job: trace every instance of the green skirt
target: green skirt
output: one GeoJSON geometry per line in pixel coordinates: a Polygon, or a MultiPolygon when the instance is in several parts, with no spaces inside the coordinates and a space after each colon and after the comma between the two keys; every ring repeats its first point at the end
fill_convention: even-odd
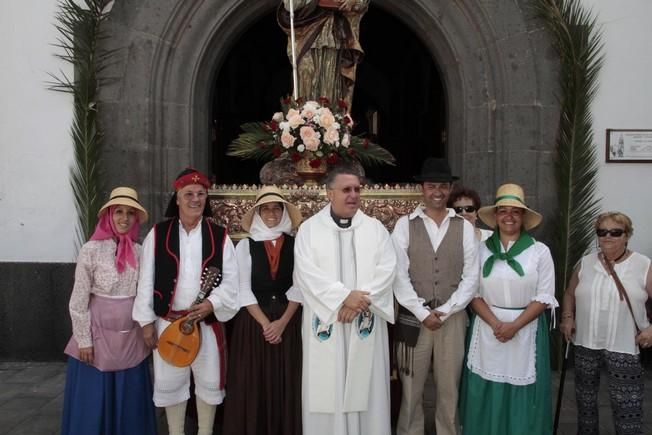
{"type": "MultiPolygon", "coordinates": [[[[541,314],[538,318],[536,341],[536,357],[535,361],[536,379],[534,384],[523,386],[495,382],[486,380],[469,370],[465,359],[461,384],[459,408],[463,435],[550,435],[552,431],[551,377],[548,330],[545,315],[541,314]]],[[[472,317],[466,340],[467,355],[476,315],[472,317]]]]}

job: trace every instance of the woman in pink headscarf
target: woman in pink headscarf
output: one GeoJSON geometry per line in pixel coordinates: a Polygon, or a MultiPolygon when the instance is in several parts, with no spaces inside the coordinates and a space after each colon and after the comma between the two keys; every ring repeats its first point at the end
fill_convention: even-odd
{"type": "Polygon", "coordinates": [[[140,205],[136,191],[125,186],[113,189],[109,200],[98,212],[99,221],[90,240],[82,246],[78,257],[74,284],[69,305],[73,334],[64,352],[69,355],[65,391],[61,434],[156,434],[156,425],[147,357],[151,351],[145,344],[140,326],[132,320],[132,307],[136,292],[140,246],[136,241],[139,233],[139,225],[148,219],[147,211],[140,205]]]}

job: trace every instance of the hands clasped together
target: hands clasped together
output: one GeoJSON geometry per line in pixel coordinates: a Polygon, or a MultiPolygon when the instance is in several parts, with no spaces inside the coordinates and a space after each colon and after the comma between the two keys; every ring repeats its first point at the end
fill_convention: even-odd
{"type": "Polygon", "coordinates": [[[342,306],[339,311],[337,320],[340,322],[349,323],[353,321],[357,315],[368,310],[371,304],[371,300],[368,295],[371,294],[367,291],[357,290],[352,290],[344,301],[342,306]]]}
{"type": "Polygon", "coordinates": [[[265,339],[268,343],[273,344],[278,344],[282,342],[282,336],[287,324],[283,319],[278,319],[273,321],[269,321],[266,324],[262,325],[262,332],[265,339]]]}
{"type": "Polygon", "coordinates": [[[498,321],[493,327],[494,335],[497,340],[504,343],[512,339],[519,329],[517,325],[513,322],[502,322],[498,321]]]}

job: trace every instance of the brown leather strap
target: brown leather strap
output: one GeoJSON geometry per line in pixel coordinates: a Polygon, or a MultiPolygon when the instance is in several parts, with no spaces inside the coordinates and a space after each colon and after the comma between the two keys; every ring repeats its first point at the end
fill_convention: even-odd
{"type": "Polygon", "coordinates": [[[614,268],[610,261],[606,259],[603,253],[599,253],[599,257],[601,261],[606,268],[609,273],[612,277],[616,285],[619,295],[621,301],[624,299],[628,307],[630,313],[634,322],[637,336],[641,331],[636,321],[633,311],[630,300],[624,287],[621,281],[616,273],[614,268]]]}

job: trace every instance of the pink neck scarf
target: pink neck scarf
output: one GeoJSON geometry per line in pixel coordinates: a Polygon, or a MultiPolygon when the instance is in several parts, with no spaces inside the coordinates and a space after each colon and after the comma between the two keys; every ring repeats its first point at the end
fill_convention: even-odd
{"type": "Polygon", "coordinates": [[[134,251],[133,242],[137,240],[139,233],[139,225],[138,216],[136,216],[136,221],[127,234],[120,234],[115,228],[112,217],[114,212],[115,206],[111,206],[100,218],[93,234],[89,240],[103,240],[112,239],[116,241],[117,245],[115,263],[118,273],[123,273],[127,264],[136,270],[138,263],[134,251]]]}

